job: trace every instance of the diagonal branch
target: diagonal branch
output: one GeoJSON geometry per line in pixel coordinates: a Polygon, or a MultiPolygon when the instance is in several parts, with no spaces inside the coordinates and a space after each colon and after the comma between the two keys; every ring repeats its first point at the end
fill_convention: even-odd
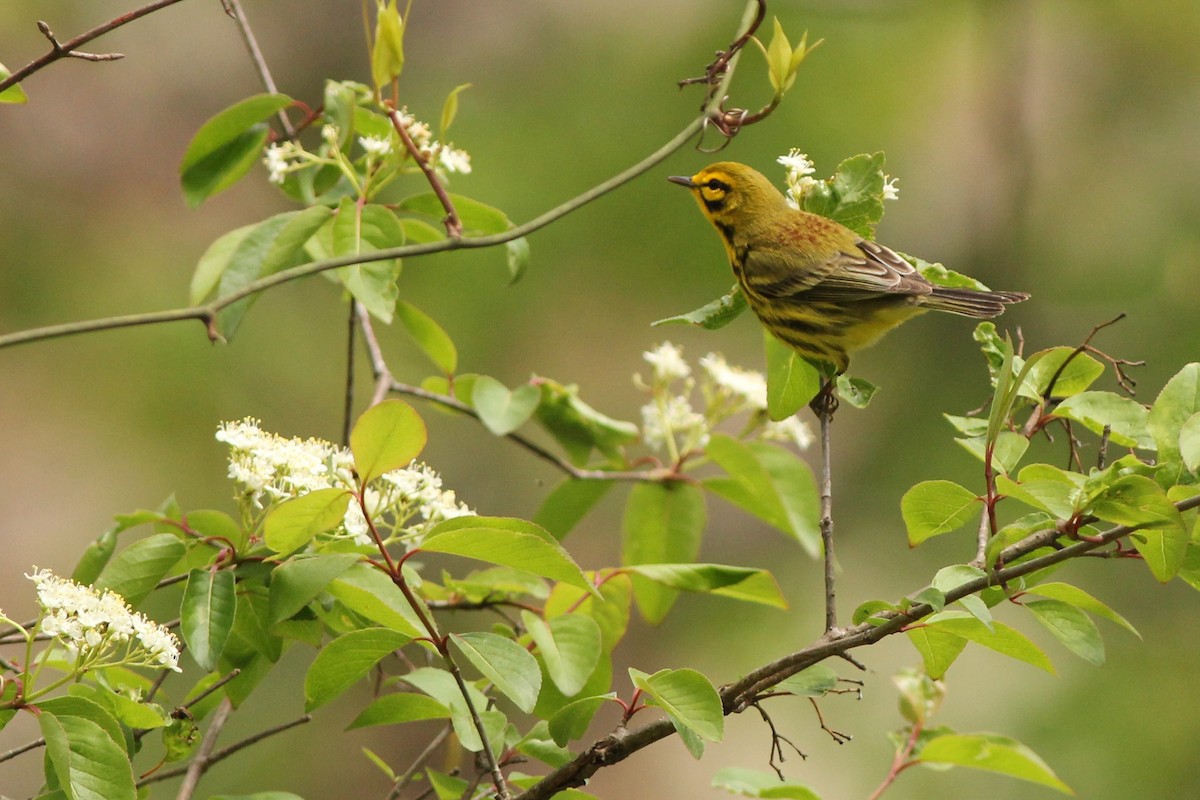
{"type": "MultiPolygon", "coordinates": [[[[761,693],[801,670],[852,649],[870,645],[899,632],[936,611],[929,604],[919,604],[903,612],[896,612],[879,625],[861,624],[840,632],[829,632],[806,647],[752,671],[736,682],[722,688],[720,692],[725,714],[739,713],[752,706],[761,693]]],[[[549,800],[555,793],[580,785],[602,768],[620,762],[649,745],[674,733],[673,723],[665,718],[633,731],[622,729],[595,742],[569,762],[545,776],[541,781],[518,796],[514,800],[549,800]]],[[[1003,550],[999,562],[1011,565],[965,583],[945,594],[946,605],[991,586],[1002,585],[1017,578],[1075,558],[1086,556],[1135,532],[1137,527],[1124,525],[1111,528],[1097,536],[1075,542],[1045,555],[1015,564],[1011,562],[1049,545],[1063,535],[1053,528],[1035,533],[1003,550]]],[[[1200,495],[1174,504],[1180,512],[1200,507],[1200,495]]]]}
{"type": "Polygon", "coordinates": [[[113,60],[114,56],[120,58],[118,54],[97,57],[92,54],[80,54],[74,53],[78,48],[98,37],[143,16],[181,1],[179,0],[157,0],[142,7],[121,15],[64,43],[58,43],[44,21],[38,23],[39,28],[51,43],[51,51],[15,71],[8,77],[0,81],[0,92],[15,85],[27,77],[60,59],[73,56],[93,60],[113,60]]]}

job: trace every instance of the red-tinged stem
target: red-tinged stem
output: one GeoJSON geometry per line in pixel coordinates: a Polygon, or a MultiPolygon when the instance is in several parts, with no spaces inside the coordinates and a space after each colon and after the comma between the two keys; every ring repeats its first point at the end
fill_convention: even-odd
{"type": "Polygon", "coordinates": [[[867,800],[877,800],[883,793],[895,780],[902,771],[914,763],[908,760],[912,753],[922,728],[921,723],[915,723],[904,748],[896,753],[888,774],[880,785],[867,800]]]}

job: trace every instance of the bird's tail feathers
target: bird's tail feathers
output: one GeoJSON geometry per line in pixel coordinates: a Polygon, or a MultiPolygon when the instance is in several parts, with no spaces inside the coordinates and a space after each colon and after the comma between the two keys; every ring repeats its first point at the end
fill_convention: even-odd
{"type": "Polygon", "coordinates": [[[985,319],[995,317],[1003,313],[1007,305],[1020,302],[1029,298],[1028,294],[1019,292],[983,291],[935,286],[931,294],[922,297],[920,305],[929,309],[938,310],[974,318],[985,319]]]}

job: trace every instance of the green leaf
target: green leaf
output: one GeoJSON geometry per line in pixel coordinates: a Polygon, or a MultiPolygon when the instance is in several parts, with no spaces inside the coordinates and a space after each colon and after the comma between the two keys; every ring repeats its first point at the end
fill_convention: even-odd
{"type": "Polygon", "coordinates": [[[1096,496],[1091,506],[1092,513],[1103,520],[1121,525],[1134,526],[1149,526],[1173,529],[1182,532],[1184,528],[1182,516],[1160,486],[1154,481],[1142,475],[1128,474],[1116,478],[1096,496]]]}
{"type": "MultiPolygon", "coordinates": [[[[1200,363],[1193,362],[1185,366],[1170,379],[1159,394],[1147,417],[1146,424],[1157,445],[1159,463],[1164,465],[1171,472],[1163,478],[1173,482],[1178,479],[1179,468],[1173,465],[1183,458],[1181,435],[1190,418],[1200,411],[1200,363]]],[[[1194,471],[1196,462],[1194,443],[1189,448],[1191,462],[1187,468],[1194,471]]],[[[1194,433],[1196,423],[1191,426],[1194,433]]]]}
{"type": "Polygon", "coordinates": [[[803,785],[782,780],[776,774],[735,767],[726,767],[717,771],[712,780],[712,786],[730,793],[754,798],[784,798],[788,800],[821,800],[817,794],[803,785]]]}
{"type": "Polygon", "coordinates": [[[422,220],[411,218],[401,218],[400,224],[405,236],[405,240],[412,244],[421,244],[435,242],[445,239],[444,232],[422,220]]]}
{"type": "Polygon", "coordinates": [[[347,608],[373,622],[414,638],[424,635],[420,621],[399,588],[381,571],[359,561],[327,585],[326,591],[341,602],[347,608]]]}
{"type": "MultiPolygon", "coordinates": [[[[227,297],[268,274],[267,269],[277,270],[309,260],[307,254],[294,250],[298,238],[306,235],[311,238],[310,228],[321,214],[310,211],[283,212],[256,224],[235,230],[215,241],[200,259],[193,276],[190,292],[191,303],[196,304],[212,298],[227,297]]],[[[228,340],[234,336],[248,310],[259,297],[255,293],[225,307],[217,314],[222,333],[228,340]]]]}
{"type": "MultiPolygon", "coordinates": [[[[28,102],[28,97],[19,83],[17,83],[0,92],[0,104],[24,104],[28,102]]],[[[4,80],[10,77],[12,73],[2,64],[0,64],[0,80],[4,80]]]]}
{"type": "Polygon", "coordinates": [[[1072,479],[1071,474],[1051,465],[1035,464],[1024,467],[1018,476],[1019,482],[1002,475],[997,477],[997,488],[999,492],[1060,519],[1069,519],[1086,504],[1086,498],[1079,483],[1072,479]]]}
{"type": "Polygon", "coordinates": [[[290,618],[311,602],[328,586],[330,582],[344,573],[361,558],[355,553],[333,553],[306,557],[298,557],[281,564],[271,573],[269,622],[273,625],[290,618]]]}
{"type": "Polygon", "coordinates": [[[227,188],[245,175],[258,160],[269,133],[267,126],[261,122],[294,103],[290,97],[280,94],[260,94],[246,99],[222,111],[204,123],[193,138],[184,154],[180,167],[180,172],[186,203],[194,209],[207,198],[227,188]]]}
{"type": "Polygon", "coordinates": [[[59,785],[69,800],[135,800],[137,794],[129,758],[124,749],[97,723],[81,716],[60,715],[44,710],[38,716],[38,722],[46,742],[47,760],[55,773],[59,785]]]}
{"type": "Polygon", "coordinates": [[[385,6],[381,1],[377,0],[375,33],[371,51],[371,69],[374,86],[378,90],[387,85],[401,74],[404,64],[403,40],[405,25],[397,8],[396,0],[390,0],[385,6]]]}
{"type": "Polygon", "coordinates": [[[714,564],[644,564],[627,566],[624,570],[676,590],[708,593],[785,609],[787,604],[773,576],[766,570],[714,564]]]}
{"type": "Polygon", "coordinates": [[[1148,430],[1149,413],[1146,408],[1130,398],[1109,392],[1087,391],[1067,398],[1054,409],[1054,416],[1074,420],[1098,435],[1109,425],[1111,441],[1120,446],[1154,450],[1156,445],[1148,430]]]}
{"type": "Polygon", "coordinates": [[[1051,582],[1037,585],[1026,590],[1026,593],[1040,596],[1064,602],[1083,610],[1112,621],[1140,638],[1140,634],[1126,618],[1084,590],[1069,584],[1058,582],[1051,582]]]}
{"type": "Polygon", "coordinates": [[[1001,654],[1032,665],[1053,674],[1053,666],[1045,654],[1024,635],[1003,623],[993,622],[990,627],[966,612],[952,611],[944,611],[926,619],[925,626],[934,630],[954,635],[978,643],[1001,654]]]}
{"type": "Polygon", "coordinates": [[[379,628],[368,628],[351,631],[340,636],[321,649],[306,673],[304,684],[305,710],[311,711],[339,695],[367,674],[370,669],[383,658],[411,641],[410,637],[389,629],[379,628]]]}
{"type": "Polygon", "coordinates": [[[532,417],[542,397],[540,387],[527,383],[510,392],[500,381],[486,375],[480,375],[476,378],[472,394],[472,403],[484,425],[495,435],[503,436],[517,429],[532,417]]]}
{"type": "Polygon", "coordinates": [[[917,759],[918,763],[957,766],[994,772],[1049,787],[1066,794],[1074,794],[1034,752],[1015,740],[988,734],[948,734],[932,739],[923,747],[917,759]]]}
{"type": "MultiPolygon", "coordinates": [[[[459,800],[470,791],[471,785],[465,780],[438,772],[427,767],[425,771],[429,780],[430,788],[434,790],[437,800],[459,800]]],[[[478,747],[472,752],[478,752],[480,748],[478,747]]]]}
{"type": "Polygon", "coordinates": [[[698,326],[708,330],[716,330],[722,328],[747,310],[748,304],[739,286],[735,285],[729,293],[691,312],[658,320],[652,323],[652,327],[670,324],[689,324],[698,326]]]}
{"type": "Polygon", "coordinates": [[[528,267],[530,259],[530,249],[527,238],[522,236],[505,242],[506,256],[506,261],[509,273],[509,285],[515,284],[522,278],[528,267]]]}
{"type": "Polygon", "coordinates": [[[582,737],[586,732],[592,718],[604,703],[617,697],[613,691],[603,695],[584,697],[567,704],[554,713],[548,721],[548,730],[556,744],[564,747],[571,741],[582,737]]]}
{"type": "Polygon", "coordinates": [[[836,379],[837,392],[839,397],[850,405],[856,408],[866,408],[877,391],[879,387],[867,380],[860,378],[851,377],[845,374],[839,374],[836,379]]]}
{"type": "Polygon", "coordinates": [[[598,588],[590,593],[582,589],[561,583],[554,586],[543,610],[547,618],[571,612],[586,614],[594,619],[600,627],[602,635],[602,650],[607,653],[611,652],[627,631],[631,615],[632,601],[632,582],[629,575],[611,570],[594,575],[598,588]]]}
{"type": "Polygon", "coordinates": [[[199,666],[206,671],[214,670],[233,626],[236,607],[235,577],[232,571],[222,570],[197,569],[190,572],[184,592],[181,608],[181,630],[189,652],[199,666]]]}
{"type": "Polygon", "coordinates": [[[614,485],[613,481],[588,479],[584,480],[568,478],[557,486],[545,499],[534,516],[532,521],[549,531],[556,539],[561,541],[603,497],[614,485]]]}
{"type": "Polygon", "coordinates": [[[768,331],[764,330],[764,341],[766,353],[768,394],[768,417],[775,422],[794,415],[813,399],[821,388],[821,374],[817,368],[768,331]]]}
{"type": "MultiPolygon", "coordinates": [[[[1024,455],[1029,445],[1029,440],[1020,434],[1012,431],[1000,431],[996,439],[992,456],[992,465],[995,470],[1006,474],[1014,469],[1024,455]]],[[[981,461],[985,462],[987,439],[984,435],[967,438],[958,438],[954,440],[981,461]]]]}
{"type": "Polygon", "coordinates": [[[1063,601],[1052,599],[1029,600],[1023,604],[1044,627],[1052,633],[1064,646],[1083,659],[1096,666],[1104,664],[1105,656],[1103,640],[1093,621],[1080,609],[1063,601]]]}
{"type": "Polygon", "coordinates": [[[457,114],[459,102],[458,99],[459,94],[466,89],[471,87],[471,83],[465,83],[457,86],[448,94],[444,102],[439,126],[440,136],[444,140],[447,131],[452,124],[457,114]]]}
{"type": "MultiPolygon", "coordinates": [[[[339,257],[366,254],[403,245],[405,241],[404,230],[395,214],[387,207],[375,204],[360,206],[350,197],[343,197],[330,229],[330,242],[333,255],[339,257]]],[[[392,321],[399,292],[396,282],[401,264],[395,258],[349,265],[337,270],[337,277],[351,294],[374,316],[388,325],[392,321]]]]}
{"type": "Polygon", "coordinates": [[[861,154],[842,160],[832,180],[818,184],[817,191],[806,192],[801,200],[803,210],[831,218],[866,238],[873,238],[874,227],[883,216],[884,153],[878,152],[873,154],[861,154]]]}
{"type": "Polygon", "coordinates": [[[1031,369],[1022,386],[1021,395],[1037,400],[1044,396],[1049,387],[1051,390],[1050,397],[1063,398],[1078,394],[1088,389],[1093,382],[1103,374],[1104,366],[1094,358],[1071,347],[1056,347],[1042,352],[1043,356],[1031,369]],[[1052,387],[1048,384],[1057,372],[1057,377],[1052,387]]]}
{"type": "Polygon", "coordinates": [[[552,681],[564,696],[571,697],[580,692],[595,669],[601,654],[601,631],[595,620],[583,614],[569,613],[546,620],[527,611],[522,611],[522,621],[537,647],[552,681]]]}
{"type": "MultiPolygon", "coordinates": [[[[1188,470],[1195,472],[1200,468],[1200,412],[1190,415],[1180,428],[1178,448],[1183,462],[1188,470]]],[[[1158,452],[1162,453],[1164,448],[1160,445],[1158,452]]]]}
{"type": "Polygon", "coordinates": [[[51,713],[61,720],[69,717],[84,719],[96,725],[124,752],[127,748],[125,733],[114,714],[101,702],[94,701],[85,697],[72,694],[39,701],[38,708],[42,713],[51,713]]]}
{"type": "Polygon", "coordinates": [[[286,500],[269,511],[263,523],[263,538],[266,545],[276,553],[288,554],[304,546],[318,535],[336,529],[343,521],[353,495],[345,489],[327,488],[315,490],[303,495],[286,500]]]}
{"type": "Polygon", "coordinates": [[[1175,528],[1161,530],[1140,530],[1131,537],[1133,544],[1156,579],[1164,583],[1168,581],[1177,574],[1187,553],[1188,539],[1186,532],[1175,528]]]}
{"type": "Polygon", "coordinates": [[[466,516],[443,521],[434,527],[421,543],[420,550],[445,553],[468,557],[491,563],[509,566],[551,579],[561,581],[591,591],[592,587],[576,563],[548,532],[533,523],[518,519],[474,516],[466,516]]]}
{"type": "Polygon", "coordinates": [[[818,522],[819,504],[816,487],[810,470],[802,460],[783,449],[762,443],[755,445],[744,444],[724,434],[713,434],[705,452],[728,476],[703,480],[704,487],[801,542],[812,555],[819,553],[819,537],[818,522]]]}
{"type": "Polygon", "coordinates": [[[444,373],[451,374],[457,370],[457,350],[452,340],[436,321],[409,303],[401,301],[395,307],[396,316],[401,324],[427,357],[444,373]]]}
{"type": "MultiPolygon", "coordinates": [[[[980,281],[970,276],[948,269],[942,264],[936,262],[932,263],[905,253],[897,253],[903,258],[914,266],[922,276],[935,285],[951,288],[968,288],[981,291],[987,291],[988,287],[980,281]]],[[[994,323],[984,323],[991,325],[991,330],[994,334],[994,323]]]]}
{"type": "MultiPolygon", "coordinates": [[[[698,553],[706,517],[703,495],[694,485],[674,483],[638,483],[630,492],[622,522],[622,565],[629,566],[647,564],[690,562],[698,553]]],[[[677,590],[667,588],[639,576],[633,576],[634,595],[643,617],[653,625],[663,619],[676,599],[677,590]]]]}
{"type": "Polygon", "coordinates": [[[405,467],[419,455],[427,442],[427,433],[425,425],[416,411],[408,404],[399,400],[386,400],[370,408],[360,416],[350,435],[350,448],[354,456],[356,470],[363,485],[388,472],[405,467]]]}
{"type": "Polygon", "coordinates": [[[942,678],[953,663],[966,647],[968,639],[927,625],[911,626],[905,633],[922,658],[925,671],[930,678],[937,680],[942,678]]]}
{"type": "Polygon", "coordinates": [[[450,634],[450,639],[470,662],[522,711],[529,713],[534,709],[541,686],[541,673],[536,660],[526,649],[510,639],[495,634],[483,632],[468,632],[461,634],[450,634]]]}
{"type": "Polygon", "coordinates": [[[112,591],[122,596],[132,606],[136,607],[145,599],[172,567],[185,555],[186,546],[175,534],[161,533],[138,541],[120,553],[106,565],[94,583],[95,589],[112,591]]]}
{"type": "Polygon", "coordinates": [[[433,719],[450,719],[451,713],[447,707],[427,695],[404,692],[397,692],[384,695],[376,699],[353,720],[347,730],[371,726],[396,724],[433,719]]]}
{"type": "MultiPolygon", "coordinates": [[[[403,676],[402,680],[422,692],[432,697],[444,706],[451,710],[451,719],[455,733],[463,747],[472,752],[480,752],[482,748],[481,740],[473,724],[467,704],[453,676],[445,670],[426,667],[413,670],[403,676]]],[[[466,683],[467,693],[471,706],[477,709],[486,709],[489,703],[489,699],[471,683],[466,683]]],[[[496,744],[496,740],[489,736],[490,743],[496,744]]],[[[484,710],[481,715],[491,713],[484,710]]]]}
{"type": "Polygon", "coordinates": [[[90,585],[97,579],[100,573],[110,560],[115,551],[118,536],[116,528],[111,528],[87,546],[71,575],[71,579],[77,583],[84,585],[90,585]]]}
{"type": "Polygon", "coordinates": [[[904,494],[901,503],[902,516],[906,526],[910,547],[915,547],[930,538],[956,530],[978,514],[980,510],[978,497],[967,489],[951,481],[933,480],[916,484],[904,494]]]}
{"type": "MultiPolygon", "coordinates": [[[[70,696],[85,699],[102,707],[111,717],[130,728],[153,729],[165,727],[173,721],[170,715],[160,706],[154,703],[138,701],[118,692],[90,684],[81,683],[70,686],[70,696]]],[[[92,719],[104,728],[121,744],[123,740],[123,733],[118,725],[109,726],[100,719],[92,719]]]]}
{"type": "Polygon", "coordinates": [[[708,741],[719,742],[723,736],[723,712],[720,698],[716,690],[704,675],[692,669],[662,669],[651,676],[630,667],[629,673],[633,684],[645,694],[648,703],[662,708],[680,733],[685,729],[708,741]]]}
{"type": "MultiPolygon", "coordinates": [[[[513,227],[511,220],[500,210],[464,196],[450,193],[449,196],[466,231],[483,235],[503,233],[513,227]]],[[[441,201],[436,194],[431,192],[408,197],[401,201],[398,207],[401,211],[424,215],[440,220],[444,217],[446,213],[441,201]]]]}
{"type": "Polygon", "coordinates": [[[837,673],[830,667],[824,664],[815,664],[795,674],[776,684],[775,689],[781,691],[786,691],[799,696],[818,697],[825,695],[837,688],[839,679],[837,673]]]}
{"type": "Polygon", "coordinates": [[[593,449],[597,449],[613,461],[624,462],[621,446],[637,440],[639,435],[637,426],[628,422],[613,419],[597,411],[578,398],[578,386],[565,386],[547,378],[537,378],[535,382],[541,387],[542,397],[536,411],[536,419],[564,449],[573,463],[581,465],[586,463],[593,449]]]}

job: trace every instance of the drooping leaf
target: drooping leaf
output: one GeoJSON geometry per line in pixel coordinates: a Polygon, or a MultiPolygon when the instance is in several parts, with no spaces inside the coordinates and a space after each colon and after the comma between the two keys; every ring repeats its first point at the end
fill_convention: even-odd
{"type": "Polygon", "coordinates": [[[138,541],[116,555],[101,572],[94,585],[99,590],[110,590],[124,597],[131,606],[138,606],[167,573],[185,554],[186,546],[175,534],[161,533],[138,541]]]}
{"type": "Polygon", "coordinates": [[[345,489],[327,488],[315,490],[301,496],[289,499],[271,509],[264,520],[263,529],[264,544],[276,553],[287,554],[299,549],[318,535],[336,529],[343,521],[353,495],[345,489]]]}
{"type": "Polygon", "coordinates": [[[821,373],[816,367],[768,331],[764,330],[764,341],[766,353],[768,394],[768,416],[775,421],[786,419],[799,411],[816,396],[821,387],[821,373]]]}
{"type": "Polygon", "coordinates": [[[457,86],[448,94],[444,102],[439,127],[440,137],[444,140],[447,131],[452,124],[457,114],[459,102],[458,97],[460,93],[466,89],[471,87],[471,83],[464,83],[457,86]]]}
{"type": "Polygon", "coordinates": [[[411,641],[410,637],[392,630],[383,628],[368,628],[351,631],[338,637],[320,650],[306,674],[304,683],[305,709],[311,711],[339,695],[367,674],[370,669],[383,658],[411,641]]]}
{"type": "Polygon", "coordinates": [[[261,151],[270,133],[263,121],[295,102],[290,97],[280,94],[261,94],[247,98],[222,111],[203,124],[193,138],[184,154],[180,167],[180,173],[185,199],[190,207],[195,207],[211,196],[227,188],[244,176],[261,157],[261,151]]]}
{"type": "Polygon", "coordinates": [[[467,632],[460,634],[451,634],[450,638],[468,660],[478,669],[507,697],[519,708],[527,713],[532,712],[541,686],[541,673],[536,660],[529,652],[511,639],[487,632],[467,632]]]}
{"type": "Polygon", "coordinates": [[[457,351],[453,342],[442,327],[429,316],[409,303],[402,301],[395,306],[396,317],[425,355],[444,373],[451,374],[457,370],[457,351]]]}
{"type": "Polygon", "coordinates": [[[430,552],[448,553],[513,567],[544,577],[568,583],[590,591],[592,587],[576,563],[548,532],[531,522],[510,518],[467,516],[443,521],[434,527],[421,543],[421,549],[430,552]]]}
{"type": "Polygon", "coordinates": [[[190,572],[184,592],[181,608],[181,631],[193,659],[206,671],[214,670],[233,626],[236,608],[235,579],[233,571],[198,569],[190,572]]]}
{"type": "Polygon", "coordinates": [[[352,565],[327,585],[326,590],[350,610],[378,624],[414,638],[425,634],[418,618],[401,591],[389,577],[379,570],[360,562],[352,565]]]}
{"type": "Polygon", "coordinates": [[[345,572],[362,557],[353,553],[326,553],[309,557],[295,558],[279,566],[272,572],[270,587],[270,625],[275,624],[293,616],[320,594],[330,582],[345,572]]]}
{"type": "Polygon", "coordinates": [[[1054,415],[1074,420],[1095,433],[1100,434],[1108,427],[1111,441],[1120,446],[1154,450],[1157,445],[1147,429],[1149,413],[1145,407],[1131,399],[1111,392],[1087,391],[1075,395],[1066,399],[1055,408],[1054,415]]]}
{"type": "Polygon", "coordinates": [[[709,593],[780,608],[786,608],[787,604],[776,582],[769,572],[765,570],[716,564],[643,564],[626,566],[626,571],[676,590],[709,593]]]}
{"type": "Polygon", "coordinates": [[[720,698],[716,690],[704,675],[692,669],[664,669],[650,675],[631,668],[629,672],[633,684],[645,693],[647,702],[662,708],[678,731],[688,730],[703,739],[714,742],[722,741],[724,717],[720,698]]]}
{"type": "Polygon", "coordinates": [[[556,743],[565,747],[570,741],[583,737],[592,718],[604,703],[616,697],[615,693],[611,692],[607,694],[580,698],[564,706],[554,713],[549,720],[548,731],[556,743]]]}
{"type": "MultiPolygon", "coordinates": [[[[626,506],[622,527],[622,564],[626,566],[653,563],[682,563],[692,561],[698,553],[706,516],[702,493],[696,487],[681,483],[640,483],[631,490],[626,506]]],[[[633,577],[634,594],[643,617],[652,624],[663,619],[676,599],[677,591],[638,576],[633,577]]]]}
{"type": "Polygon", "coordinates": [[[427,695],[407,692],[394,692],[378,697],[351,722],[347,729],[353,729],[371,726],[396,724],[433,719],[450,719],[451,713],[447,707],[427,695]]]}
{"type": "Polygon", "coordinates": [[[777,774],[737,767],[725,767],[717,771],[712,780],[713,788],[721,789],[732,794],[756,798],[768,798],[790,800],[822,800],[815,792],[800,784],[782,780],[777,774]]]}
{"type": "Polygon", "coordinates": [[[50,711],[43,711],[37,718],[46,744],[48,765],[53,769],[59,785],[69,800],[135,800],[137,794],[129,758],[124,749],[95,721],[81,716],[56,714],[50,711]]]}
{"type": "Polygon", "coordinates": [[[401,74],[405,59],[403,45],[405,23],[398,10],[396,0],[389,0],[385,5],[382,1],[376,3],[376,27],[371,49],[371,71],[374,85],[377,90],[381,89],[401,74]]]}
{"type": "Polygon", "coordinates": [[[521,616],[526,628],[537,647],[552,681],[565,696],[572,697],[580,692],[595,669],[601,654],[602,639],[599,625],[589,616],[577,613],[570,613],[545,620],[527,611],[523,611],[521,616]]]}
{"type": "Polygon", "coordinates": [[[980,509],[978,496],[952,481],[932,480],[918,483],[906,492],[901,501],[901,510],[908,534],[909,546],[915,547],[927,539],[956,530],[978,514],[980,509]]]}
{"type": "Polygon", "coordinates": [[[948,734],[931,739],[921,750],[916,761],[923,763],[957,766],[989,771],[1028,781],[1052,788],[1065,794],[1074,794],[1034,752],[1015,740],[990,734],[948,734]]]}
{"type": "Polygon", "coordinates": [[[729,293],[691,312],[661,319],[651,323],[653,327],[671,324],[689,324],[698,326],[708,330],[717,330],[728,324],[742,314],[748,308],[748,304],[739,286],[735,285],[729,293]]]}
{"type": "MultiPolygon", "coordinates": [[[[29,100],[19,82],[7,88],[0,92],[0,104],[25,104],[29,100]]],[[[2,64],[0,64],[0,80],[4,80],[10,77],[12,73],[2,64]]]]}
{"type": "Polygon", "coordinates": [[[1096,666],[1103,665],[1105,658],[1104,644],[1095,623],[1079,608],[1059,600],[1052,599],[1029,600],[1023,604],[1047,630],[1066,647],[1081,658],[1096,666]]]}
{"type": "Polygon", "coordinates": [[[568,478],[552,491],[543,502],[534,516],[532,521],[546,529],[557,539],[561,541],[603,497],[613,486],[615,482],[603,480],[579,480],[568,478]]]}

